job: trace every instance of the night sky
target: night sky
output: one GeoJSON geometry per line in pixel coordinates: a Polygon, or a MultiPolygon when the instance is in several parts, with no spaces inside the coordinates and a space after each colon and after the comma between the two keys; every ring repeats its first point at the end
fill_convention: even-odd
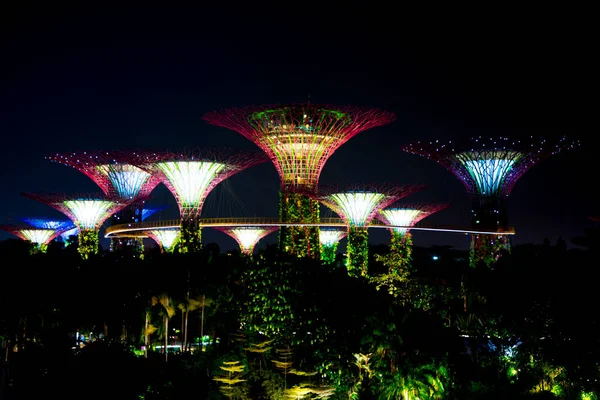
{"type": "MultiPolygon", "coordinates": [[[[385,6],[360,9],[299,3],[279,4],[268,9],[244,8],[225,2],[210,8],[158,8],[86,10],[69,7],[2,10],[0,71],[1,193],[0,223],[10,223],[24,217],[67,218],[45,204],[19,196],[21,192],[100,193],[95,183],[76,170],[44,159],[53,153],[138,147],[175,150],[187,147],[228,147],[257,150],[255,145],[236,132],[212,126],[201,120],[204,113],[222,108],[271,103],[310,103],[347,104],[384,108],[397,114],[396,122],[361,133],[339,148],[324,166],[320,184],[353,184],[382,182],[427,184],[428,189],[404,199],[408,201],[447,202],[452,205],[422,222],[466,227],[470,224],[470,200],[461,182],[436,162],[400,151],[400,145],[418,140],[447,140],[476,135],[517,137],[531,135],[550,137],[565,135],[582,140],[581,148],[547,158],[531,169],[516,183],[509,201],[509,224],[515,227],[514,245],[582,236],[584,228],[598,225],[587,217],[600,214],[594,192],[599,177],[595,157],[597,137],[597,81],[596,46],[584,9],[572,14],[567,10],[436,10],[389,9],[385,6]]],[[[279,178],[270,162],[250,168],[221,183],[208,197],[203,216],[277,216],[279,178]]],[[[413,231],[415,245],[448,245],[465,250],[471,240],[463,234],[413,231]]],[[[178,211],[171,193],[160,184],[148,205],[169,205],[151,219],[178,218],[178,211]]],[[[204,242],[216,241],[223,250],[237,248],[235,241],[219,231],[204,229],[204,242]]],[[[371,230],[371,244],[387,242],[389,234],[384,230],[371,230]]],[[[276,232],[263,239],[258,247],[276,242],[276,232]]],[[[14,236],[1,230],[0,241],[14,236]]]]}

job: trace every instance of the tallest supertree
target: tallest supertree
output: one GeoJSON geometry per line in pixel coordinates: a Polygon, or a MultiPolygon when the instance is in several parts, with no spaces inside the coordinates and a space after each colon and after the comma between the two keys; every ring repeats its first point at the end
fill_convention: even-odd
{"type": "MultiPolygon", "coordinates": [[[[437,162],[458,177],[466,188],[472,200],[472,226],[474,230],[485,231],[506,231],[508,227],[506,204],[509,195],[518,179],[527,171],[543,159],[549,156],[578,145],[578,141],[570,141],[564,137],[554,141],[531,137],[521,140],[512,140],[506,137],[492,138],[478,136],[463,142],[455,142],[451,141],[444,143],[438,141],[425,143],[418,142],[402,146],[403,151],[422,156],[437,162]]],[[[471,261],[472,265],[481,262],[491,266],[505,250],[510,248],[509,238],[505,235],[472,234],[471,261]]]]}
{"type": "MultiPolygon", "coordinates": [[[[277,169],[281,182],[280,205],[280,217],[282,222],[297,223],[318,223],[320,213],[319,202],[303,194],[316,192],[320,175],[325,163],[335,150],[355,135],[365,130],[392,122],[395,118],[393,113],[373,108],[311,104],[289,104],[285,105],[266,105],[227,109],[204,114],[204,120],[214,125],[224,127],[238,132],[253,142],[267,154],[277,169]]],[[[280,228],[280,247],[282,251],[302,257],[319,258],[319,227],[295,226],[280,228]]]]}

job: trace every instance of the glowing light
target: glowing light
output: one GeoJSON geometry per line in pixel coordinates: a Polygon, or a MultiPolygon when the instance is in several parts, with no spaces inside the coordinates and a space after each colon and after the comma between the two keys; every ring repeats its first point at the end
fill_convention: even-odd
{"type": "Polygon", "coordinates": [[[142,221],[146,220],[146,219],[157,212],[162,210],[166,208],[165,206],[161,206],[163,207],[158,207],[150,209],[146,208],[142,209],[142,213],[141,218],[142,221]]]}
{"type": "Polygon", "coordinates": [[[109,216],[109,212],[114,206],[114,202],[103,200],[67,200],[63,202],[65,207],[69,209],[75,218],[74,223],[81,229],[97,229],[109,216]]]}
{"type": "Polygon", "coordinates": [[[164,251],[168,252],[172,252],[175,246],[178,242],[180,237],[180,229],[161,229],[159,230],[153,230],[148,232],[148,236],[157,242],[161,246],[164,251]]]}
{"type": "Polygon", "coordinates": [[[217,227],[215,228],[227,234],[236,240],[240,247],[240,251],[248,255],[252,255],[254,247],[262,238],[278,229],[276,226],[262,227],[242,226],[244,227],[217,227]]]}
{"type": "Polygon", "coordinates": [[[46,244],[52,240],[56,233],[55,229],[25,229],[20,231],[20,232],[26,239],[35,244],[40,245],[46,244]]]}
{"type": "Polygon", "coordinates": [[[513,167],[523,156],[523,153],[511,151],[500,154],[493,152],[484,158],[473,159],[470,153],[460,153],[455,156],[466,168],[474,182],[479,193],[486,196],[499,194],[513,167]]]}
{"type": "MultiPolygon", "coordinates": [[[[399,209],[388,209],[380,211],[380,212],[383,217],[390,225],[401,226],[411,226],[418,220],[420,215],[423,211],[416,209],[399,209]]],[[[409,228],[393,228],[395,232],[403,233],[407,232],[409,228]]]]}
{"type": "Polygon", "coordinates": [[[327,247],[335,245],[342,239],[347,235],[347,231],[343,230],[325,229],[321,229],[319,233],[320,244],[327,247]]]}
{"type": "Polygon", "coordinates": [[[222,163],[203,161],[170,161],[166,162],[158,162],[156,165],[164,174],[171,184],[176,193],[182,213],[190,209],[196,210],[202,205],[209,188],[219,173],[226,168],[226,164],[222,163]]]}
{"type": "Polygon", "coordinates": [[[133,199],[137,197],[151,177],[149,173],[135,166],[127,164],[108,164],[104,165],[99,165],[96,167],[100,173],[106,176],[110,181],[117,194],[120,198],[133,199]]]}
{"type": "Polygon", "coordinates": [[[64,240],[62,241],[67,241],[71,236],[75,236],[78,235],[79,231],[79,228],[75,227],[63,233],[59,236],[64,240]]]}
{"type": "Polygon", "coordinates": [[[32,226],[39,229],[51,229],[59,231],[66,229],[73,226],[73,221],[63,221],[49,220],[41,218],[26,218],[22,220],[32,226]]]}
{"type": "Polygon", "coordinates": [[[344,219],[352,226],[364,226],[369,222],[373,212],[381,201],[385,199],[386,195],[382,193],[368,192],[349,192],[347,193],[335,193],[330,195],[329,198],[339,207],[344,219]]]}

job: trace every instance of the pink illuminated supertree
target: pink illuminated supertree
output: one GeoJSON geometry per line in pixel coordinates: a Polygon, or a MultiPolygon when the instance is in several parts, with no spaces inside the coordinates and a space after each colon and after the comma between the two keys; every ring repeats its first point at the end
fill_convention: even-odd
{"type": "MultiPolygon", "coordinates": [[[[280,205],[280,217],[282,222],[318,224],[320,216],[319,203],[301,194],[307,192],[316,192],[321,171],[329,158],[341,145],[360,132],[392,122],[396,118],[393,113],[377,109],[364,107],[324,105],[316,104],[285,104],[283,105],[263,105],[229,109],[207,113],[203,118],[211,124],[236,131],[252,141],[266,153],[277,169],[281,182],[280,205]]],[[[315,226],[281,227],[279,243],[280,249],[288,253],[303,257],[319,258],[319,228],[315,226]]]]}
{"type": "Polygon", "coordinates": [[[56,238],[73,227],[72,223],[50,224],[35,226],[30,224],[22,223],[16,224],[0,225],[0,229],[9,232],[23,240],[28,241],[32,244],[31,253],[46,252],[48,244],[56,238]]]}
{"type": "Polygon", "coordinates": [[[180,252],[197,252],[202,248],[201,239],[201,228],[198,220],[200,216],[205,199],[215,186],[229,177],[251,166],[268,161],[264,153],[251,151],[236,151],[228,149],[188,149],[176,152],[165,151],[161,152],[134,152],[131,162],[138,167],[158,177],[161,181],[172,193],[178,204],[181,218],[180,247],[180,252]]]}
{"type": "Polygon", "coordinates": [[[84,260],[98,252],[99,239],[98,238],[99,230],[104,222],[113,214],[130,204],[131,203],[122,200],[101,195],[91,194],[76,195],[58,194],[44,194],[22,193],[23,196],[41,202],[50,206],[61,212],[69,218],[79,230],[78,237],[78,250],[84,260]]]}
{"type": "MultiPolygon", "coordinates": [[[[506,211],[506,201],[518,179],[527,171],[544,158],[579,145],[578,141],[567,140],[566,136],[554,141],[531,137],[519,140],[512,140],[505,137],[493,138],[478,136],[463,142],[418,142],[402,146],[401,150],[436,161],[459,178],[466,188],[472,200],[472,222],[474,230],[502,232],[508,230],[508,219],[506,211]]],[[[474,234],[471,247],[471,265],[483,262],[490,267],[504,252],[510,250],[510,244],[507,235],[496,235],[474,234]]]]}
{"type": "Polygon", "coordinates": [[[242,253],[252,258],[254,247],[262,238],[279,229],[279,226],[233,226],[231,227],[213,227],[216,229],[232,237],[238,244],[242,253]]]}
{"type": "MultiPolygon", "coordinates": [[[[46,159],[76,169],[88,177],[97,184],[106,196],[128,202],[128,206],[112,216],[112,224],[122,223],[141,222],[144,204],[150,194],[160,182],[157,177],[137,167],[130,163],[131,153],[123,150],[114,150],[110,151],[86,151],[66,153],[59,153],[46,157],[46,159]]],[[[133,247],[139,252],[143,249],[135,238],[126,238],[128,239],[111,240],[111,249],[122,249],[126,247],[133,247]]]]}
{"type": "Polygon", "coordinates": [[[402,263],[407,263],[411,260],[412,246],[412,236],[410,232],[410,228],[415,226],[421,220],[450,206],[446,203],[435,204],[419,203],[411,204],[394,204],[378,212],[377,218],[386,224],[390,226],[391,239],[390,244],[390,252],[398,255],[402,263]]]}
{"type": "Polygon", "coordinates": [[[348,231],[347,250],[347,268],[350,276],[368,276],[368,226],[379,210],[386,208],[390,204],[425,188],[427,186],[418,184],[398,185],[386,183],[382,184],[354,185],[340,186],[342,185],[321,187],[316,194],[308,194],[335,212],[346,222],[348,231]]]}

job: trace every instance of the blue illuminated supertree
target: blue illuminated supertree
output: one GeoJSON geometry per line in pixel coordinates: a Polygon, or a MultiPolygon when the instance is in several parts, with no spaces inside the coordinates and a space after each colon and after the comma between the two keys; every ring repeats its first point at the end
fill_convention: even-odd
{"type": "MultiPolygon", "coordinates": [[[[489,232],[502,232],[508,230],[508,218],[506,210],[506,201],[518,179],[527,171],[543,159],[553,154],[578,146],[580,142],[569,140],[565,137],[553,141],[531,137],[520,140],[511,140],[505,137],[493,138],[479,136],[470,138],[467,142],[418,142],[402,146],[403,151],[422,156],[437,162],[458,177],[466,188],[472,200],[472,224],[474,230],[489,232]]],[[[482,261],[490,267],[505,251],[510,250],[510,243],[507,235],[496,235],[474,234],[471,246],[471,262],[473,266],[482,261]]]]}
{"type": "Polygon", "coordinates": [[[141,214],[141,220],[144,221],[149,217],[159,211],[161,211],[168,207],[164,206],[157,206],[159,207],[149,208],[143,208],[141,214]]]}

